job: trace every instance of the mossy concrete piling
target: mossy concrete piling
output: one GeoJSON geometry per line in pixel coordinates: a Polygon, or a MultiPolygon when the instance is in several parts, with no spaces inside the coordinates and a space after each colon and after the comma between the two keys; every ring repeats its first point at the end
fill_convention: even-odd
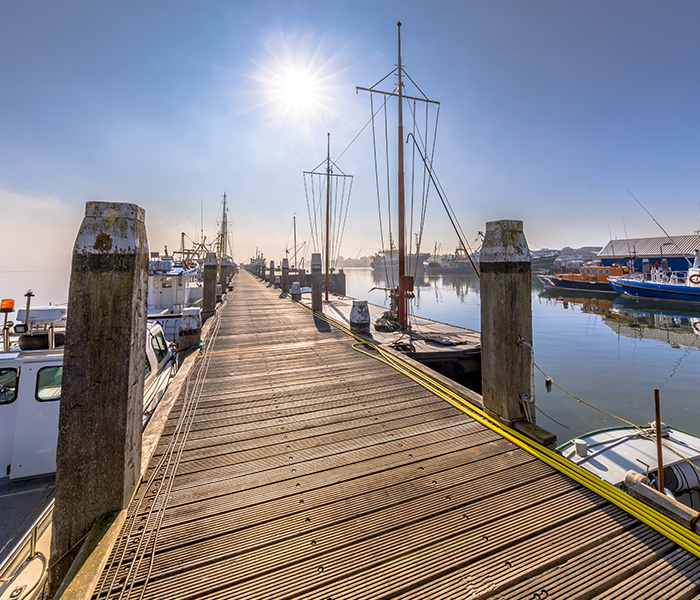
{"type": "Polygon", "coordinates": [[[79,549],[81,540],[101,515],[126,508],[140,477],[147,301],[148,251],[144,209],[134,204],[89,202],[73,248],[69,296],[56,463],[57,467],[49,586],[51,595],[56,591],[79,549]]]}
{"type": "Polygon", "coordinates": [[[312,295],[312,310],[316,312],[322,312],[322,268],[321,253],[313,253],[311,260],[312,295]]]}
{"type": "Polygon", "coordinates": [[[487,223],[485,236],[480,255],[481,290],[482,394],[485,408],[497,415],[506,422],[527,421],[534,423],[535,417],[533,387],[531,280],[531,257],[523,230],[523,222],[516,220],[501,220],[487,223]]]}
{"type": "Polygon", "coordinates": [[[209,318],[215,314],[216,304],[217,273],[218,269],[217,259],[215,253],[207,253],[204,264],[204,277],[203,288],[202,311],[202,321],[205,322],[209,318]]]}

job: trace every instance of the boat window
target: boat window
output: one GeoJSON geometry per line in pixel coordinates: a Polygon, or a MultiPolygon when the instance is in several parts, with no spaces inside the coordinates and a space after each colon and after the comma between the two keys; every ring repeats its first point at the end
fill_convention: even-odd
{"type": "Polygon", "coordinates": [[[167,356],[168,352],[167,345],[164,338],[162,333],[159,332],[158,334],[152,337],[152,346],[154,351],[156,355],[157,362],[159,363],[167,356]]]}
{"type": "Polygon", "coordinates": [[[151,371],[151,366],[148,360],[146,360],[145,363],[145,378],[146,378],[150,375],[151,371]]]}
{"type": "Polygon", "coordinates": [[[61,396],[62,378],[62,366],[53,366],[39,369],[37,375],[36,398],[39,402],[60,400],[61,396]]]}
{"type": "Polygon", "coordinates": [[[610,269],[605,269],[604,272],[605,275],[610,274],[610,269]]]}
{"type": "Polygon", "coordinates": [[[162,286],[164,289],[167,288],[172,288],[172,278],[170,277],[166,277],[168,278],[164,278],[162,282],[162,286]]]}
{"type": "Polygon", "coordinates": [[[182,277],[179,277],[178,280],[178,287],[180,287],[181,288],[183,284],[182,277]]]}
{"type": "Polygon", "coordinates": [[[2,368],[0,371],[0,405],[12,403],[16,399],[17,383],[17,369],[11,368],[2,368]]]}

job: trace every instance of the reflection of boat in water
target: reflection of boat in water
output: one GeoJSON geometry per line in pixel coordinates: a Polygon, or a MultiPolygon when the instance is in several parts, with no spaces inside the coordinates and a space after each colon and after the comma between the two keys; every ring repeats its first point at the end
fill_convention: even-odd
{"type": "Polygon", "coordinates": [[[537,275],[546,290],[556,289],[557,290],[569,290],[587,292],[617,293],[613,289],[608,280],[609,276],[621,276],[629,273],[629,267],[616,265],[610,266],[604,266],[601,264],[594,265],[585,265],[579,268],[578,273],[556,273],[552,275],[537,275]]]}
{"type": "Polygon", "coordinates": [[[700,251],[696,251],[693,264],[686,272],[670,271],[661,267],[650,267],[647,272],[637,273],[619,277],[611,277],[609,281],[614,290],[619,293],[637,297],[650,299],[700,303],[700,251]]]}
{"type": "MultiPolygon", "coordinates": [[[[6,335],[0,354],[0,466],[3,475],[0,480],[0,598],[27,600],[38,596],[47,571],[51,537],[59,411],[62,385],[64,331],[67,312],[66,306],[50,306],[19,310],[15,332],[21,334],[14,339],[6,335]]],[[[143,423],[145,427],[177,369],[177,361],[165,339],[160,324],[149,322],[146,337],[146,356],[143,407],[143,423]]],[[[11,312],[15,304],[3,299],[3,313],[11,312]]]]}
{"type": "MultiPolygon", "coordinates": [[[[641,485],[658,488],[658,470],[656,437],[654,428],[620,427],[590,432],[559,447],[563,456],[615,486],[622,487],[641,485]]],[[[661,424],[661,435],[663,442],[663,481],[666,495],[688,507],[699,510],[700,503],[700,438],[661,424]]]]}
{"type": "Polygon", "coordinates": [[[559,251],[552,251],[543,250],[539,251],[533,251],[531,258],[531,268],[533,272],[542,271],[549,271],[552,267],[555,261],[559,255],[559,251]]]}

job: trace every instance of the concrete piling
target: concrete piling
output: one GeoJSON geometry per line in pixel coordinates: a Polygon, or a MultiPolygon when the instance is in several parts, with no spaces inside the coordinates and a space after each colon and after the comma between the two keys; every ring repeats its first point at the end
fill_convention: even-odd
{"type": "Polygon", "coordinates": [[[321,274],[322,268],[321,253],[313,253],[311,260],[312,293],[312,310],[316,312],[322,312],[322,293],[323,289],[322,272],[321,274]]]}
{"type": "Polygon", "coordinates": [[[480,255],[482,371],[482,394],[485,407],[507,422],[526,420],[533,422],[535,417],[532,377],[531,257],[523,230],[523,221],[511,220],[487,222],[485,236],[480,255]]]}
{"type": "Polygon", "coordinates": [[[350,314],[350,321],[351,331],[366,335],[370,335],[370,327],[371,321],[367,300],[353,300],[352,308],[350,314]]]}
{"type": "Polygon", "coordinates": [[[98,202],[89,202],[73,248],[69,296],[56,463],[57,467],[49,580],[50,598],[56,592],[80,547],[80,542],[100,515],[126,509],[140,476],[147,300],[148,256],[144,209],[134,204],[98,202]]]}
{"type": "Polygon", "coordinates": [[[281,289],[282,293],[288,293],[289,289],[289,262],[287,258],[284,258],[282,262],[282,270],[281,285],[281,289]]]}
{"type": "Polygon", "coordinates": [[[274,287],[275,279],[275,265],[274,261],[270,260],[269,275],[269,279],[268,277],[270,287],[274,287]]]}
{"type": "Polygon", "coordinates": [[[217,280],[217,272],[218,268],[216,254],[214,253],[207,253],[204,264],[204,278],[202,306],[202,323],[215,314],[216,306],[217,280]]]}

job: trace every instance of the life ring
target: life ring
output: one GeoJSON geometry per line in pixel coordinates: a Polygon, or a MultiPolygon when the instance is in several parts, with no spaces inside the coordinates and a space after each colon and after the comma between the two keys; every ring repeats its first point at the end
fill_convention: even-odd
{"type": "Polygon", "coordinates": [[[689,276],[689,281],[694,284],[700,284],[700,274],[693,274],[689,276]]]}
{"type": "Polygon", "coordinates": [[[700,333],[700,324],[699,322],[695,322],[694,324],[693,322],[693,328],[696,332],[700,333]]]}

